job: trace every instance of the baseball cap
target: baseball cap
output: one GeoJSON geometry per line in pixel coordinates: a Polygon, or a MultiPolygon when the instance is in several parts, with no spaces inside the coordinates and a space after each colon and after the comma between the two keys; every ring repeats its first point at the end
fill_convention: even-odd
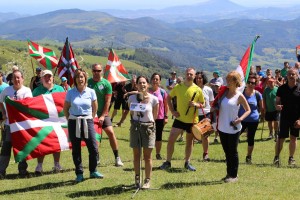
{"type": "Polygon", "coordinates": [[[41,71],[42,70],[41,67],[36,67],[36,71],[41,71]]]}
{"type": "Polygon", "coordinates": [[[42,75],[42,77],[48,74],[52,76],[53,76],[53,75],[52,71],[48,70],[43,70],[42,73],[41,77],[42,75]]]}
{"type": "Polygon", "coordinates": [[[66,77],[62,77],[61,80],[62,82],[67,81],[67,78],[66,77]]]}
{"type": "Polygon", "coordinates": [[[221,86],[222,85],[221,82],[217,82],[219,81],[215,82],[216,87],[217,86],[221,86]]]}
{"type": "Polygon", "coordinates": [[[173,71],[169,74],[176,74],[176,71],[173,71]]]}

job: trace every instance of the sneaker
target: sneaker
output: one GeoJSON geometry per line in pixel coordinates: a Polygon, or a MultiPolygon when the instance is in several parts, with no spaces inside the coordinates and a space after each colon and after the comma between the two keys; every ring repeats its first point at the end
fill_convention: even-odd
{"type": "Polygon", "coordinates": [[[59,163],[55,163],[55,165],[52,169],[54,173],[58,173],[62,171],[63,169],[60,165],[59,163]]]}
{"type": "Polygon", "coordinates": [[[116,167],[120,167],[124,166],[123,162],[122,162],[120,157],[117,157],[115,160],[115,165],[116,167]]]}
{"type": "Polygon", "coordinates": [[[140,180],[140,176],[139,175],[135,175],[135,187],[137,188],[141,188],[140,180]]]}
{"type": "Polygon", "coordinates": [[[158,160],[162,160],[162,158],[160,154],[156,154],[156,159],[158,160]]]}
{"type": "Polygon", "coordinates": [[[238,181],[238,179],[236,176],[235,178],[231,177],[227,177],[224,181],[226,183],[233,183],[238,181]]]}
{"type": "Polygon", "coordinates": [[[169,161],[165,161],[159,168],[162,170],[166,170],[170,168],[171,168],[171,163],[169,161]]]}
{"type": "Polygon", "coordinates": [[[229,175],[227,175],[221,179],[221,181],[225,181],[228,177],[229,179],[229,175]]]}
{"type": "Polygon", "coordinates": [[[150,187],[150,178],[146,178],[144,181],[144,183],[142,187],[142,189],[149,189],[150,187]]]}
{"type": "Polygon", "coordinates": [[[121,127],[121,123],[118,123],[113,126],[115,127],[121,127]]]}
{"type": "Polygon", "coordinates": [[[246,164],[252,164],[252,160],[251,156],[246,156],[246,164]]]}
{"type": "Polygon", "coordinates": [[[203,161],[205,162],[209,162],[210,160],[209,155],[208,157],[208,153],[203,153],[203,161]]]}
{"type": "Polygon", "coordinates": [[[270,133],[268,138],[266,139],[273,139],[274,135],[273,137],[273,133],[270,133]]]}
{"type": "Polygon", "coordinates": [[[24,177],[29,175],[29,172],[26,170],[20,170],[19,173],[20,176],[24,177]]]}
{"type": "Polygon", "coordinates": [[[291,156],[290,158],[289,156],[288,164],[291,165],[295,165],[296,164],[295,159],[291,156]]]}
{"type": "Polygon", "coordinates": [[[75,181],[78,183],[84,181],[83,174],[77,174],[75,181]]]}
{"type": "Polygon", "coordinates": [[[194,144],[202,144],[202,140],[199,140],[195,139],[193,140],[194,144]]]}
{"type": "Polygon", "coordinates": [[[215,144],[219,143],[218,139],[216,138],[215,137],[214,142],[215,144]]]}
{"type": "Polygon", "coordinates": [[[279,161],[279,156],[275,156],[273,162],[273,164],[279,166],[280,160],[279,161]]]}
{"type": "Polygon", "coordinates": [[[183,136],[179,136],[181,137],[176,141],[179,142],[183,142],[184,140],[183,141],[183,136]]]}
{"type": "Polygon", "coordinates": [[[38,175],[42,175],[43,169],[41,164],[38,164],[35,169],[35,174],[38,175]]]}
{"type": "Polygon", "coordinates": [[[192,171],[196,171],[196,167],[195,169],[189,162],[185,162],[185,165],[184,166],[187,170],[192,171]]]}
{"type": "Polygon", "coordinates": [[[101,179],[104,178],[104,175],[103,175],[97,171],[90,173],[90,178],[97,178],[101,179]]]}

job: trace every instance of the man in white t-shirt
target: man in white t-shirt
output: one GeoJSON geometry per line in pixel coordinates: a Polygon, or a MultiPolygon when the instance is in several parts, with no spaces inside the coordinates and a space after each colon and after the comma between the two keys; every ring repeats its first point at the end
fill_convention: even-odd
{"type": "MultiPolygon", "coordinates": [[[[5,106],[4,108],[5,97],[8,96],[13,99],[18,100],[20,100],[28,97],[32,97],[32,94],[30,88],[24,86],[23,84],[24,80],[23,75],[20,70],[15,70],[12,75],[12,79],[13,85],[8,87],[4,89],[0,96],[0,109],[3,114],[3,120],[7,120],[6,121],[4,129],[4,140],[2,148],[0,154],[0,179],[5,178],[6,172],[6,168],[8,167],[10,159],[12,146],[11,138],[11,134],[9,124],[7,118],[7,114],[5,106]]],[[[19,174],[23,176],[28,175],[27,166],[28,168],[28,166],[25,159],[24,161],[19,162],[18,166],[19,174]]]]}

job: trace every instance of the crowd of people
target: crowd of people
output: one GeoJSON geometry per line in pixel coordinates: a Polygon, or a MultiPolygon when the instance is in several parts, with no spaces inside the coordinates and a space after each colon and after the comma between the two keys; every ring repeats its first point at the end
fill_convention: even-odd
{"type": "MultiPolygon", "coordinates": [[[[99,124],[107,135],[115,160],[115,166],[120,167],[124,165],[120,158],[117,138],[114,131],[114,127],[121,127],[130,113],[130,146],[133,150],[133,162],[136,188],[149,189],[152,172],[152,151],[155,147],[155,158],[160,161],[164,157],[161,153],[164,126],[170,121],[168,115],[171,114],[173,120],[167,143],[166,159],[158,168],[162,170],[167,170],[172,167],[171,162],[177,141],[185,141],[185,161],[183,167],[189,171],[197,171],[191,162],[193,146],[196,141],[202,143],[203,151],[203,161],[210,162],[208,137],[204,137],[199,141],[195,140],[191,129],[194,124],[205,118],[209,118],[214,123],[215,134],[214,143],[219,143],[218,136],[225,154],[227,170],[225,176],[222,180],[229,183],[238,181],[238,170],[239,164],[238,145],[241,133],[246,132],[248,147],[245,160],[247,164],[251,164],[254,147],[255,135],[260,121],[266,120],[268,125],[269,133],[268,139],[275,139],[275,149],[274,164],[277,165],[281,162],[279,156],[286,138],[290,138],[288,165],[295,165],[294,155],[299,135],[300,121],[300,83],[299,79],[300,63],[296,63],[294,67],[290,67],[288,62],[284,62],[284,69],[276,69],[274,75],[271,69],[262,70],[261,65],[252,66],[244,89],[240,90],[243,84],[241,75],[236,71],[232,71],[227,74],[224,80],[219,70],[213,71],[213,78],[209,81],[207,74],[192,67],[186,68],[183,79],[175,71],[171,72],[165,86],[161,84],[162,78],[159,73],[153,73],[150,80],[146,77],[133,75],[129,83],[124,82],[112,84],[103,77],[103,69],[101,64],[91,65],[92,77],[88,78],[87,73],[82,69],[76,70],[74,78],[74,88],[69,87],[67,77],[61,77],[61,85],[55,85],[52,71],[36,68],[36,75],[31,79],[29,88],[24,86],[24,78],[21,71],[14,67],[8,84],[3,81],[3,75],[0,71],[0,108],[2,120],[6,121],[2,133],[2,146],[0,154],[0,178],[5,178],[7,168],[9,163],[12,145],[11,136],[4,103],[6,96],[17,100],[40,95],[58,92],[67,92],[64,108],[64,113],[68,123],[69,138],[72,145],[72,156],[75,167],[76,181],[81,183],[84,179],[81,152],[81,140],[85,141],[89,154],[89,166],[90,178],[101,178],[105,176],[97,171],[97,166],[100,162],[100,157],[96,140],[93,120],[96,118],[99,124]],[[113,120],[122,106],[121,119],[113,127],[113,120]],[[145,179],[141,181],[141,160],[145,161],[145,179]],[[136,110],[134,105],[140,105],[143,110],[136,110]],[[109,117],[110,108],[114,109],[109,117]],[[185,139],[182,137],[186,131],[185,139]]],[[[60,153],[55,153],[53,171],[58,172],[62,170],[60,159],[60,153]]],[[[38,157],[35,173],[42,175],[44,157],[38,157]]],[[[26,160],[19,162],[19,175],[28,175],[26,160]]]]}

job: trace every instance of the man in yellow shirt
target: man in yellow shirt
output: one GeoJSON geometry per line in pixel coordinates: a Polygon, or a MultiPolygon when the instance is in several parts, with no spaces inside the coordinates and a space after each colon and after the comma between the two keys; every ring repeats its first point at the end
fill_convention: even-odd
{"type": "Polygon", "coordinates": [[[186,69],[185,78],[184,82],[176,85],[171,91],[167,98],[169,108],[172,114],[175,118],[170,133],[167,146],[167,160],[159,168],[164,170],[171,167],[171,161],[174,150],[174,145],[176,141],[177,137],[185,131],[187,132],[186,137],[185,163],[184,167],[191,171],[197,171],[190,163],[190,159],[192,151],[193,145],[193,135],[191,131],[193,124],[198,122],[198,110],[204,102],[204,97],[201,88],[194,84],[193,81],[195,77],[196,72],[194,68],[191,67],[186,69]],[[170,99],[176,96],[177,98],[177,111],[175,111],[170,99]]]}

